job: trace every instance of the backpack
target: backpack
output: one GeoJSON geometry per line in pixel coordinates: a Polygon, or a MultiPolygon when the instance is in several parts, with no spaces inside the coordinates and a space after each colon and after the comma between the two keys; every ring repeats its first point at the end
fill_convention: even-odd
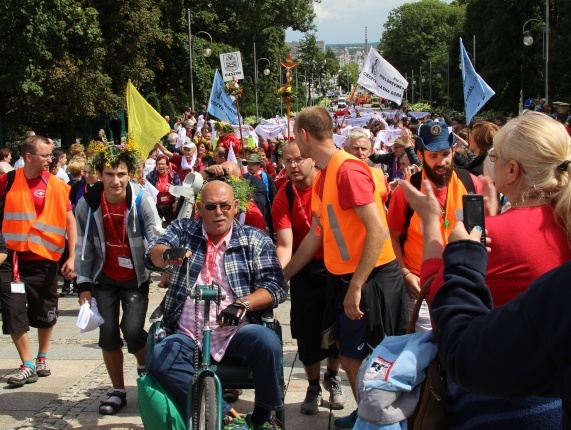
{"type": "MultiPolygon", "coordinates": [[[[471,175],[468,170],[454,168],[454,170],[469,194],[475,193],[475,189],[474,184],[472,180],[471,175]]],[[[407,204],[405,216],[405,223],[403,231],[399,239],[400,244],[402,253],[404,254],[404,244],[406,240],[407,236],[407,231],[410,225],[411,219],[415,211],[407,204]]],[[[422,177],[422,171],[419,171],[411,176],[410,183],[419,191],[421,187],[422,177]]]]}

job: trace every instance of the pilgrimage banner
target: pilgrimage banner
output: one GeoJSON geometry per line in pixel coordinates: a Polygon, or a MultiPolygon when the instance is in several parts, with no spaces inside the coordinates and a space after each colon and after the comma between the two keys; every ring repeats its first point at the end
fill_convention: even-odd
{"type": "Polygon", "coordinates": [[[382,98],[394,101],[398,104],[402,104],[402,98],[405,91],[408,86],[406,79],[387,61],[373,48],[371,48],[360,75],[357,83],[382,98]]]}
{"type": "Polygon", "coordinates": [[[466,121],[468,125],[473,117],[495,93],[489,86],[476,72],[471,62],[465,49],[461,37],[460,40],[460,44],[462,75],[466,121]]]}
{"type": "Polygon", "coordinates": [[[217,68],[214,78],[207,109],[209,114],[221,120],[225,120],[232,124],[238,124],[238,113],[233,101],[229,94],[226,93],[224,82],[220,73],[217,68]]]}

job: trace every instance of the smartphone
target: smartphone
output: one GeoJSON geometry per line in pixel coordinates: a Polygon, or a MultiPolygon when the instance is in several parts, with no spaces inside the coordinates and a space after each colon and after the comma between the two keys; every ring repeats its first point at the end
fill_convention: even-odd
{"type": "Polygon", "coordinates": [[[480,226],[482,230],[481,242],[485,247],[486,243],[485,228],[484,205],[483,195],[475,194],[468,194],[463,196],[463,221],[468,233],[476,226],[480,226]]]}

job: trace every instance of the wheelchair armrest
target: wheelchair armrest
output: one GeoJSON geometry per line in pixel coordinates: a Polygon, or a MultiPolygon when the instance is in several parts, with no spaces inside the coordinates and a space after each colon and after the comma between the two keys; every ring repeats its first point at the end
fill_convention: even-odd
{"type": "Polygon", "coordinates": [[[273,323],[274,321],[274,311],[273,307],[269,307],[260,311],[259,312],[260,315],[263,323],[268,324],[273,323]]]}

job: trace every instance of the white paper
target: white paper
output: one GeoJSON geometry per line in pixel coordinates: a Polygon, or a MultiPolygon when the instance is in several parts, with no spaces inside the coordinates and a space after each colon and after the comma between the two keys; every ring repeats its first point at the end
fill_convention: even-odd
{"type": "Polygon", "coordinates": [[[94,330],[104,323],[104,320],[99,313],[97,308],[96,299],[92,297],[91,301],[91,305],[86,301],[80,308],[76,324],[80,328],[80,332],[82,333],[94,330]]]}

